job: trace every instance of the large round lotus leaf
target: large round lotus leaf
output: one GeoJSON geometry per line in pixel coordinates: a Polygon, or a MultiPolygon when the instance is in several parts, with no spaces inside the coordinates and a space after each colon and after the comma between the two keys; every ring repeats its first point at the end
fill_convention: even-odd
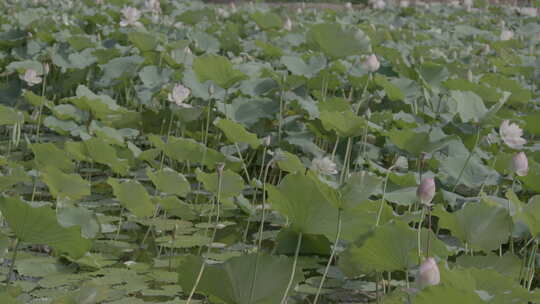
{"type": "MultiPolygon", "coordinates": [[[[251,303],[268,304],[279,303],[288,283],[293,264],[291,259],[281,256],[276,256],[251,254],[229,259],[221,265],[207,265],[197,288],[197,292],[213,297],[227,304],[247,304],[251,303]]],[[[195,283],[202,262],[200,257],[188,256],[178,266],[179,283],[184,290],[190,291],[195,283]]],[[[296,270],[293,282],[293,287],[303,279],[302,271],[296,270]]]]}
{"type": "Polygon", "coordinates": [[[90,249],[91,241],[81,236],[81,229],[77,226],[66,228],[59,225],[56,216],[55,211],[48,206],[44,206],[35,208],[18,198],[0,197],[0,210],[8,223],[13,232],[21,241],[36,244],[46,244],[56,249],[61,253],[66,253],[75,258],[81,257],[90,249]]]}

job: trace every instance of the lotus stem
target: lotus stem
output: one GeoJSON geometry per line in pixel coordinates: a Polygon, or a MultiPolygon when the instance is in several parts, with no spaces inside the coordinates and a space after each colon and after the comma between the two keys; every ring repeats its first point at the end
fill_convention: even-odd
{"type": "Polygon", "coordinates": [[[320,294],[330,267],[335,255],[341,232],[341,226],[342,218],[341,220],[342,211],[340,208],[338,211],[337,229],[336,236],[333,248],[332,249],[330,257],[327,264],[320,283],[318,287],[316,295],[313,304],[317,304],[320,294]]]}
{"type": "Polygon", "coordinates": [[[283,295],[282,299],[280,303],[282,304],[286,304],[287,302],[288,295],[294,281],[294,277],[295,275],[298,258],[302,240],[303,235],[300,231],[298,238],[295,253],[293,264],[292,268],[291,273],[287,287],[283,295]]]}
{"type": "MultiPolygon", "coordinates": [[[[217,169],[218,179],[218,189],[216,197],[217,210],[216,219],[211,238],[208,245],[207,249],[207,253],[209,253],[211,249],[211,246],[214,241],[217,231],[217,226],[219,222],[220,216],[220,202],[222,187],[223,173],[223,167],[217,169]]],[[[201,266],[194,285],[191,290],[187,300],[185,304],[190,304],[194,294],[202,278],[205,268],[206,264],[203,258],[201,266]]]]}

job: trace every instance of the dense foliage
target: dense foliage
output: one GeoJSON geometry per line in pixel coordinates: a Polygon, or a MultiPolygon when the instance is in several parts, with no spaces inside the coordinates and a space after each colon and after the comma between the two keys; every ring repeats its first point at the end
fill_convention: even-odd
{"type": "Polygon", "coordinates": [[[540,24],[533,8],[453,6],[437,4],[414,7],[403,1],[399,8],[374,2],[376,9],[331,11],[271,9],[262,4],[238,6],[212,6],[201,2],[104,0],[68,1],[8,1],[0,2],[0,210],[3,224],[0,228],[1,303],[354,303],[477,304],[540,303],[537,272],[540,225],[540,24]]]}

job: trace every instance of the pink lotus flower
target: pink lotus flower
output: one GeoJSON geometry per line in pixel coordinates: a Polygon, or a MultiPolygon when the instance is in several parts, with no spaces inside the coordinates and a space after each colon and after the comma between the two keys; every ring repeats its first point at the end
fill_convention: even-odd
{"type": "Polygon", "coordinates": [[[141,25],[143,24],[138,21],[139,20],[141,16],[141,12],[136,8],[132,7],[124,7],[121,12],[122,12],[124,19],[121,20],[120,24],[121,28],[129,25],[138,26],[143,26],[141,25]]]}
{"type": "Polygon", "coordinates": [[[371,54],[366,60],[363,64],[363,67],[370,72],[374,72],[378,70],[380,68],[380,64],[375,54],[371,54]]]}
{"type": "Polygon", "coordinates": [[[423,288],[429,286],[438,285],[440,282],[440,274],[439,269],[435,260],[431,257],[429,257],[420,265],[418,274],[416,278],[416,283],[419,288],[423,288]]]}
{"type": "Polygon", "coordinates": [[[417,189],[417,195],[420,200],[421,203],[427,206],[430,206],[436,192],[436,188],[435,183],[433,178],[426,178],[421,181],[421,182],[417,189]]]}
{"type": "Polygon", "coordinates": [[[505,143],[510,147],[516,149],[521,149],[527,141],[522,138],[523,131],[518,125],[514,123],[510,123],[509,120],[504,120],[499,128],[499,132],[500,136],[505,143]]]}
{"type": "Polygon", "coordinates": [[[519,176],[526,176],[528,173],[528,160],[526,154],[523,152],[518,152],[512,159],[512,166],[515,173],[519,176]]]}
{"type": "Polygon", "coordinates": [[[38,75],[37,71],[36,71],[32,69],[27,69],[25,72],[25,74],[21,76],[21,74],[19,77],[26,82],[29,86],[34,86],[32,85],[38,84],[42,82],[42,78],[38,75]]]}

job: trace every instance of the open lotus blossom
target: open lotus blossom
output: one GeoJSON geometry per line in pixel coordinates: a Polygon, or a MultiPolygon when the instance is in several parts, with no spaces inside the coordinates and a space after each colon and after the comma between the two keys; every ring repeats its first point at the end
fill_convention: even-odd
{"type": "Polygon", "coordinates": [[[370,72],[374,72],[378,70],[380,68],[380,64],[375,54],[373,54],[369,56],[368,57],[363,63],[363,67],[370,72]]]}
{"type": "Polygon", "coordinates": [[[429,286],[438,285],[440,282],[440,274],[438,266],[433,257],[429,257],[420,265],[418,274],[416,278],[416,283],[419,288],[423,288],[429,286]]]}
{"type": "Polygon", "coordinates": [[[193,107],[189,104],[184,103],[184,102],[189,96],[191,92],[190,89],[187,88],[181,84],[176,84],[171,93],[168,94],[168,101],[173,102],[179,106],[185,108],[191,108],[193,107]]]}
{"type": "Polygon", "coordinates": [[[514,123],[510,123],[509,120],[504,120],[501,124],[499,130],[499,134],[501,138],[504,142],[507,145],[511,148],[516,149],[521,149],[527,141],[522,138],[523,131],[518,125],[514,123]]]}
{"type": "Polygon", "coordinates": [[[514,35],[513,31],[505,29],[503,31],[502,29],[500,36],[500,40],[504,41],[511,40],[514,36],[514,35]]]}
{"type": "Polygon", "coordinates": [[[217,11],[216,9],[217,14],[223,18],[228,18],[230,15],[228,11],[222,8],[217,8],[217,11]]]}
{"type": "Polygon", "coordinates": [[[518,152],[512,159],[512,167],[514,172],[519,176],[526,176],[528,173],[528,160],[526,154],[523,152],[518,152]]]}
{"type": "Polygon", "coordinates": [[[417,195],[423,205],[430,206],[436,192],[436,188],[435,183],[433,178],[424,178],[421,182],[417,189],[417,195]]]}
{"type": "Polygon", "coordinates": [[[293,23],[292,25],[292,21],[288,16],[284,24],[283,28],[288,31],[291,31],[292,29],[293,23]]]}
{"type": "Polygon", "coordinates": [[[143,24],[138,21],[139,20],[141,16],[141,12],[136,8],[132,7],[124,7],[121,12],[122,12],[124,19],[121,20],[120,25],[120,26],[124,27],[129,25],[138,26],[143,26],[141,25],[143,24]]]}
{"type": "Polygon", "coordinates": [[[473,1],[471,0],[464,0],[463,3],[463,5],[466,10],[467,11],[471,11],[471,10],[473,6],[473,1]]]}
{"type": "Polygon", "coordinates": [[[311,168],[312,170],[324,175],[333,175],[338,173],[336,164],[328,157],[327,156],[322,158],[317,158],[312,161],[311,168]]]}
{"type": "Polygon", "coordinates": [[[537,17],[538,15],[538,9],[534,7],[522,7],[517,9],[520,15],[524,16],[533,17],[537,17]]]}
{"type": "Polygon", "coordinates": [[[160,0],[145,0],[145,6],[148,11],[152,12],[152,14],[161,14],[160,0]]]}
{"type": "Polygon", "coordinates": [[[32,85],[38,84],[42,82],[42,78],[38,75],[37,71],[36,71],[32,69],[27,69],[24,74],[25,75],[19,75],[20,79],[24,80],[29,86],[34,86],[32,85]]]}
{"type": "Polygon", "coordinates": [[[376,9],[384,9],[386,6],[386,4],[384,0],[378,0],[373,3],[373,8],[376,9]]]}

